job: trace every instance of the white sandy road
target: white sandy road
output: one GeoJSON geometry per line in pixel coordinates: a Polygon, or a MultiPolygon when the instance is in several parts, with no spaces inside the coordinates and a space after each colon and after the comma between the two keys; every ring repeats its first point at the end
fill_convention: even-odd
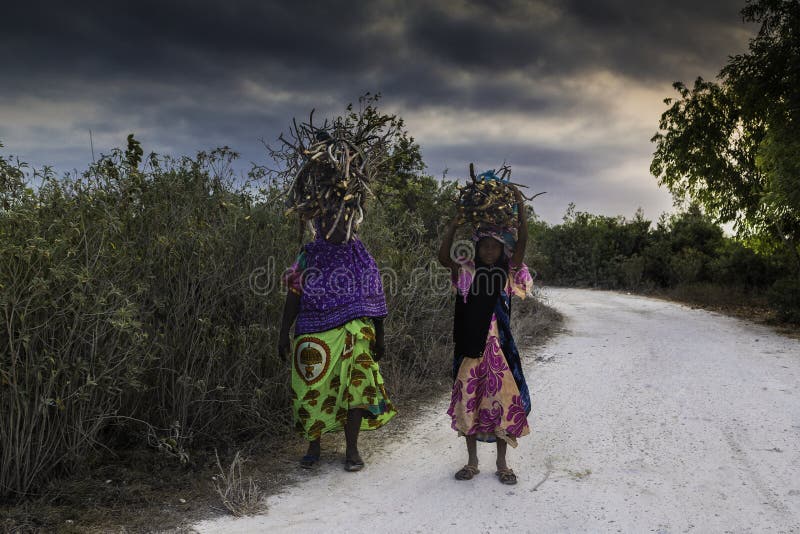
{"type": "Polygon", "coordinates": [[[234,534],[244,532],[492,532],[510,528],[517,532],[800,532],[800,343],[746,322],[667,302],[609,292],[552,288],[543,295],[566,316],[566,331],[543,347],[522,353],[533,396],[532,433],[508,454],[520,480],[517,486],[503,486],[494,477],[493,445],[479,444],[482,472],[470,482],[455,481],[452,474],[466,461],[462,443],[449,428],[445,397],[425,411],[407,434],[400,435],[389,426],[371,434],[364,443],[365,471],[347,474],[332,458],[313,475],[301,475],[297,484],[269,500],[266,514],[241,519],[223,518],[194,525],[199,532],[234,534]],[[534,356],[551,359],[534,362],[534,356]]]}

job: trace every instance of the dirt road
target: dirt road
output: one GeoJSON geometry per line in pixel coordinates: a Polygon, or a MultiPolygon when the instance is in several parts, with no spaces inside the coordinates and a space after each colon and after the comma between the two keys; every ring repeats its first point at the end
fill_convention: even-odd
{"type": "Polygon", "coordinates": [[[401,436],[390,426],[376,432],[363,444],[367,468],[359,473],[343,472],[340,458],[331,456],[316,473],[299,475],[298,484],[269,500],[266,514],[242,519],[223,518],[194,526],[201,532],[449,532],[485,532],[513,529],[518,532],[800,532],[800,343],[747,322],[667,302],[609,292],[556,289],[544,291],[545,298],[566,316],[565,331],[545,346],[522,352],[533,397],[532,433],[509,453],[509,462],[521,478],[517,486],[502,486],[494,476],[493,445],[479,444],[481,474],[469,482],[455,481],[452,474],[466,461],[463,444],[449,428],[445,397],[422,413],[409,432],[401,436]]]}

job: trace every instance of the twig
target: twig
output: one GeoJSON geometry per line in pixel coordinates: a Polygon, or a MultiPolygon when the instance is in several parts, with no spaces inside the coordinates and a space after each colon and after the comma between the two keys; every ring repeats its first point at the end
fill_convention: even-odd
{"type": "Polygon", "coordinates": [[[545,464],[547,469],[545,476],[533,487],[531,491],[537,491],[540,486],[547,480],[553,471],[552,461],[548,459],[545,464]]]}

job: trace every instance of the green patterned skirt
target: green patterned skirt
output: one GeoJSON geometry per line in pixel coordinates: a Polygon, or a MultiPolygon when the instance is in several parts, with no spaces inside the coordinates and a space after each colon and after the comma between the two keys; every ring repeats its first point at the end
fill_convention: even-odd
{"type": "Polygon", "coordinates": [[[374,326],[370,320],[354,319],[339,327],[330,330],[296,336],[292,345],[292,399],[295,428],[309,441],[316,440],[324,433],[342,430],[346,421],[348,409],[364,409],[361,430],[378,429],[396,415],[396,410],[387,395],[377,362],[372,358],[375,336],[374,326]]]}

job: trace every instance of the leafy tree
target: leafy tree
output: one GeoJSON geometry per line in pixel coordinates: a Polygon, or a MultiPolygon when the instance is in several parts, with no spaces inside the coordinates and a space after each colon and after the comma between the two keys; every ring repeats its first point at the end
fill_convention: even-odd
{"type": "Polygon", "coordinates": [[[723,242],[723,230],[705,216],[697,205],[691,205],[686,212],[674,215],[670,220],[670,235],[671,247],[674,252],[678,252],[686,248],[692,247],[708,256],[713,256],[723,242]]]}
{"type": "Polygon", "coordinates": [[[658,131],[651,139],[657,144],[650,170],[662,186],[666,185],[677,200],[697,201],[718,223],[732,222],[740,237],[757,236],[768,241],[782,241],[794,258],[800,272],[800,155],[800,43],[800,2],[796,0],[750,0],[741,12],[744,20],[762,24],[758,33],[750,42],[748,53],[731,57],[714,82],[698,78],[691,89],[679,81],[673,84],[681,98],[664,100],[669,107],[662,115],[658,131]]]}

